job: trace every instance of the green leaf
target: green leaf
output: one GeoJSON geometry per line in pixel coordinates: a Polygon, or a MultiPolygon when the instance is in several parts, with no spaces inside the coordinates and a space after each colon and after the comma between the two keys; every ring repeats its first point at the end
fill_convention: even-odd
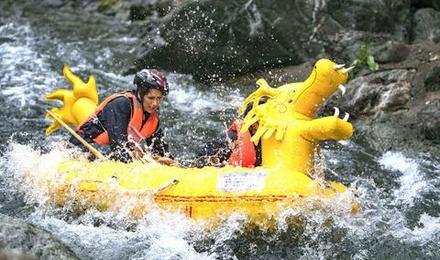
{"type": "Polygon", "coordinates": [[[375,62],[374,56],[370,54],[368,50],[368,44],[366,43],[362,43],[361,47],[360,47],[358,56],[351,64],[351,66],[355,66],[361,64],[366,65],[370,71],[375,71],[379,69],[379,64],[375,62]]]}
{"type": "Polygon", "coordinates": [[[375,71],[379,69],[379,65],[375,62],[374,57],[371,55],[369,55],[367,59],[367,64],[370,70],[375,71]]]}

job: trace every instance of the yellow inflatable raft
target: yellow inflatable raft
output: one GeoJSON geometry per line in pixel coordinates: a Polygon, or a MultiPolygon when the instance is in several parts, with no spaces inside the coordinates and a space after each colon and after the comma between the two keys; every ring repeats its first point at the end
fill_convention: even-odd
{"type": "MultiPolygon", "coordinates": [[[[339,88],[344,90],[343,84],[347,81],[349,69],[322,58],[315,65],[309,77],[303,82],[286,84],[277,88],[271,88],[263,78],[257,81],[259,88],[246,99],[242,108],[263,96],[270,97],[266,103],[259,105],[257,101],[244,120],[243,132],[255,122],[259,121],[259,128],[251,140],[256,143],[262,142],[262,167],[248,168],[228,166],[220,168],[211,167],[197,168],[183,168],[152,163],[146,165],[139,162],[127,164],[104,160],[91,163],[87,161],[76,160],[66,161],[60,164],[56,175],[46,179],[43,185],[59,205],[74,201],[75,207],[86,208],[95,207],[101,210],[111,210],[116,211],[127,210],[127,204],[135,206],[129,208],[130,214],[139,217],[151,208],[157,206],[161,208],[180,211],[195,219],[208,219],[220,216],[227,216],[235,212],[244,212],[252,218],[260,219],[276,213],[303,198],[329,198],[347,190],[341,183],[311,179],[310,174],[313,170],[314,153],[320,141],[349,139],[353,131],[352,125],[348,121],[348,113],[342,120],[336,115],[315,119],[316,113],[319,106],[339,88]]],[[[76,125],[86,119],[94,110],[98,102],[95,83],[92,76],[86,84],[64,67],[64,75],[73,85],[73,90],[58,90],[45,97],[64,101],[64,108],[54,108],[50,110],[65,122],[76,125]]],[[[47,129],[47,135],[59,128],[60,124],[56,122],[47,129]]],[[[353,211],[357,210],[358,205],[353,201],[353,211]]]]}

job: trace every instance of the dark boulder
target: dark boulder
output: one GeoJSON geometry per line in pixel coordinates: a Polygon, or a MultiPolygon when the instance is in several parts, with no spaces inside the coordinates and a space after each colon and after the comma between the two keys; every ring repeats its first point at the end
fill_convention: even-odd
{"type": "Polygon", "coordinates": [[[410,10],[411,4],[409,0],[383,0],[355,1],[351,0],[347,1],[340,1],[332,0],[327,2],[327,7],[323,10],[324,14],[322,15],[326,16],[340,24],[345,30],[350,31],[350,30],[361,31],[376,33],[384,33],[393,35],[398,39],[402,41],[408,40],[410,24],[410,10]]]}
{"type": "Polygon", "coordinates": [[[439,138],[440,130],[440,92],[438,88],[439,66],[438,54],[440,50],[440,44],[434,44],[431,40],[411,45],[404,45],[408,50],[406,58],[398,62],[391,62],[381,65],[379,72],[369,71],[352,79],[346,84],[347,92],[344,96],[336,94],[328,100],[321,113],[328,115],[333,113],[333,107],[339,107],[341,111],[350,113],[350,120],[355,123],[356,137],[361,139],[373,149],[383,151],[394,148],[408,151],[427,152],[434,155],[440,153],[439,138]]]}
{"type": "Polygon", "coordinates": [[[339,63],[350,63],[350,62],[360,58],[362,48],[366,48],[367,54],[375,58],[377,62],[381,63],[398,62],[405,60],[409,56],[410,49],[406,44],[398,40],[397,37],[387,33],[375,33],[359,31],[342,31],[328,37],[328,42],[326,46],[326,53],[328,53],[329,57],[335,57],[335,60],[339,63]]]}
{"type": "Polygon", "coordinates": [[[419,114],[420,119],[419,126],[423,135],[427,139],[433,141],[434,144],[440,145],[440,115],[439,117],[440,109],[440,97],[431,101],[425,103],[424,107],[419,114]]]}
{"type": "MultiPolygon", "coordinates": [[[[164,18],[157,21],[157,28],[146,33],[144,44],[141,51],[142,57],[137,64],[137,68],[154,66],[168,70],[191,74],[198,79],[226,79],[233,76],[280,66],[300,64],[325,53],[337,53],[332,51],[338,44],[336,34],[343,38],[347,34],[355,35],[357,31],[368,31],[381,34],[390,35],[381,44],[393,39],[406,41],[409,37],[410,21],[410,1],[385,0],[363,1],[270,1],[266,0],[242,1],[184,1],[164,18]]],[[[384,58],[387,59],[400,59],[398,57],[384,58]]],[[[348,49],[347,52],[354,53],[348,49]]]]}
{"type": "Polygon", "coordinates": [[[426,78],[424,81],[425,87],[427,91],[440,91],[440,65],[436,65],[438,66],[433,67],[431,71],[430,70],[426,77],[426,78]]]}
{"type": "Polygon", "coordinates": [[[413,8],[417,9],[424,8],[432,8],[437,10],[440,11],[440,1],[436,0],[411,0],[411,4],[413,8]]]}
{"type": "Polygon", "coordinates": [[[382,71],[364,76],[358,77],[350,81],[347,88],[347,93],[343,96],[335,95],[326,105],[326,110],[330,110],[330,107],[337,106],[343,110],[349,112],[353,118],[367,117],[371,117],[375,118],[380,117],[382,113],[397,111],[405,108],[411,97],[411,83],[415,74],[415,70],[395,69],[397,70],[382,71]]]}
{"type": "Polygon", "coordinates": [[[434,42],[440,42],[440,12],[430,8],[424,8],[416,11],[414,15],[414,19],[413,36],[414,40],[417,41],[430,40],[434,42]]]}
{"type": "Polygon", "coordinates": [[[408,56],[410,51],[410,49],[406,44],[392,40],[390,40],[381,45],[376,46],[372,53],[373,56],[377,62],[382,63],[400,62],[405,60],[408,56]]]}

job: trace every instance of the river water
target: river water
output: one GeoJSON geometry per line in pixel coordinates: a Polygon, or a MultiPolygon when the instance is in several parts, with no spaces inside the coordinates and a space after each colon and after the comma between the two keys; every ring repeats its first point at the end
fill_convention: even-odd
{"type": "MultiPolygon", "coordinates": [[[[135,60],[134,49],[141,40],[136,36],[142,25],[116,22],[112,18],[82,13],[6,6],[0,12],[0,139],[0,213],[24,220],[46,230],[69,247],[82,259],[234,259],[238,258],[267,259],[440,259],[439,247],[440,241],[440,163],[421,153],[407,154],[393,150],[382,154],[369,150],[367,141],[357,134],[350,142],[328,142],[322,147],[327,177],[351,186],[363,208],[356,216],[340,210],[337,200],[322,208],[305,205],[301,208],[288,209],[270,226],[252,226],[243,215],[234,215],[220,226],[208,230],[198,223],[174,213],[152,212],[136,225],[127,222],[119,215],[104,212],[90,211],[75,217],[66,209],[54,208],[45,204],[34,194],[30,196],[32,188],[21,181],[21,169],[34,166],[49,167],[49,162],[64,154],[58,144],[68,137],[62,130],[46,138],[43,132],[50,122],[44,119],[44,110],[54,105],[43,100],[44,95],[61,87],[70,87],[61,74],[63,64],[69,64],[72,70],[85,79],[91,74],[96,76],[101,99],[111,93],[131,87],[132,75],[122,75],[135,60]]],[[[206,140],[224,131],[228,122],[233,118],[241,101],[252,90],[251,86],[238,89],[228,86],[205,86],[197,84],[187,75],[168,73],[172,90],[161,106],[161,118],[172,153],[179,159],[190,159],[206,140]]]]}

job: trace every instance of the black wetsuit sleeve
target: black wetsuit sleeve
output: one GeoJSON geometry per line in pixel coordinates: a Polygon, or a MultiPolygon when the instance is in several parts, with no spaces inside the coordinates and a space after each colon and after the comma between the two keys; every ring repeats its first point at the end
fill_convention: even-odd
{"type": "Polygon", "coordinates": [[[107,104],[102,111],[98,117],[103,126],[107,131],[109,135],[110,144],[111,148],[116,148],[114,147],[120,146],[126,143],[128,134],[127,132],[128,126],[130,120],[132,107],[130,100],[124,97],[119,97],[107,104]]]}
{"type": "Polygon", "coordinates": [[[229,144],[230,142],[234,142],[237,138],[237,133],[234,131],[227,131],[227,133],[220,135],[209,141],[203,146],[201,150],[197,155],[198,157],[211,156],[216,156],[221,162],[226,161],[228,160],[232,152],[231,148],[229,144]]]}
{"type": "Polygon", "coordinates": [[[131,157],[127,151],[126,146],[128,139],[128,135],[127,131],[132,111],[132,106],[131,102],[128,98],[124,97],[118,97],[106,105],[98,116],[99,121],[102,125],[103,128],[107,130],[109,137],[111,153],[110,158],[120,161],[127,162],[131,161],[131,157]]]}
{"type": "MultiPolygon", "coordinates": [[[[80,148],[82,152],[89,152],[89,149],[82,144],[77,138],[72,135],[70,135],[70,137],[69,142],[75,146],[80,148]]],[[[90,137],[80,132],[76,131],[77,134],[84,140],[95,148],[99,150],[100,151],[99,147],[96,146],[98,145],[94,145],[93,139],[90,137]]]]}

